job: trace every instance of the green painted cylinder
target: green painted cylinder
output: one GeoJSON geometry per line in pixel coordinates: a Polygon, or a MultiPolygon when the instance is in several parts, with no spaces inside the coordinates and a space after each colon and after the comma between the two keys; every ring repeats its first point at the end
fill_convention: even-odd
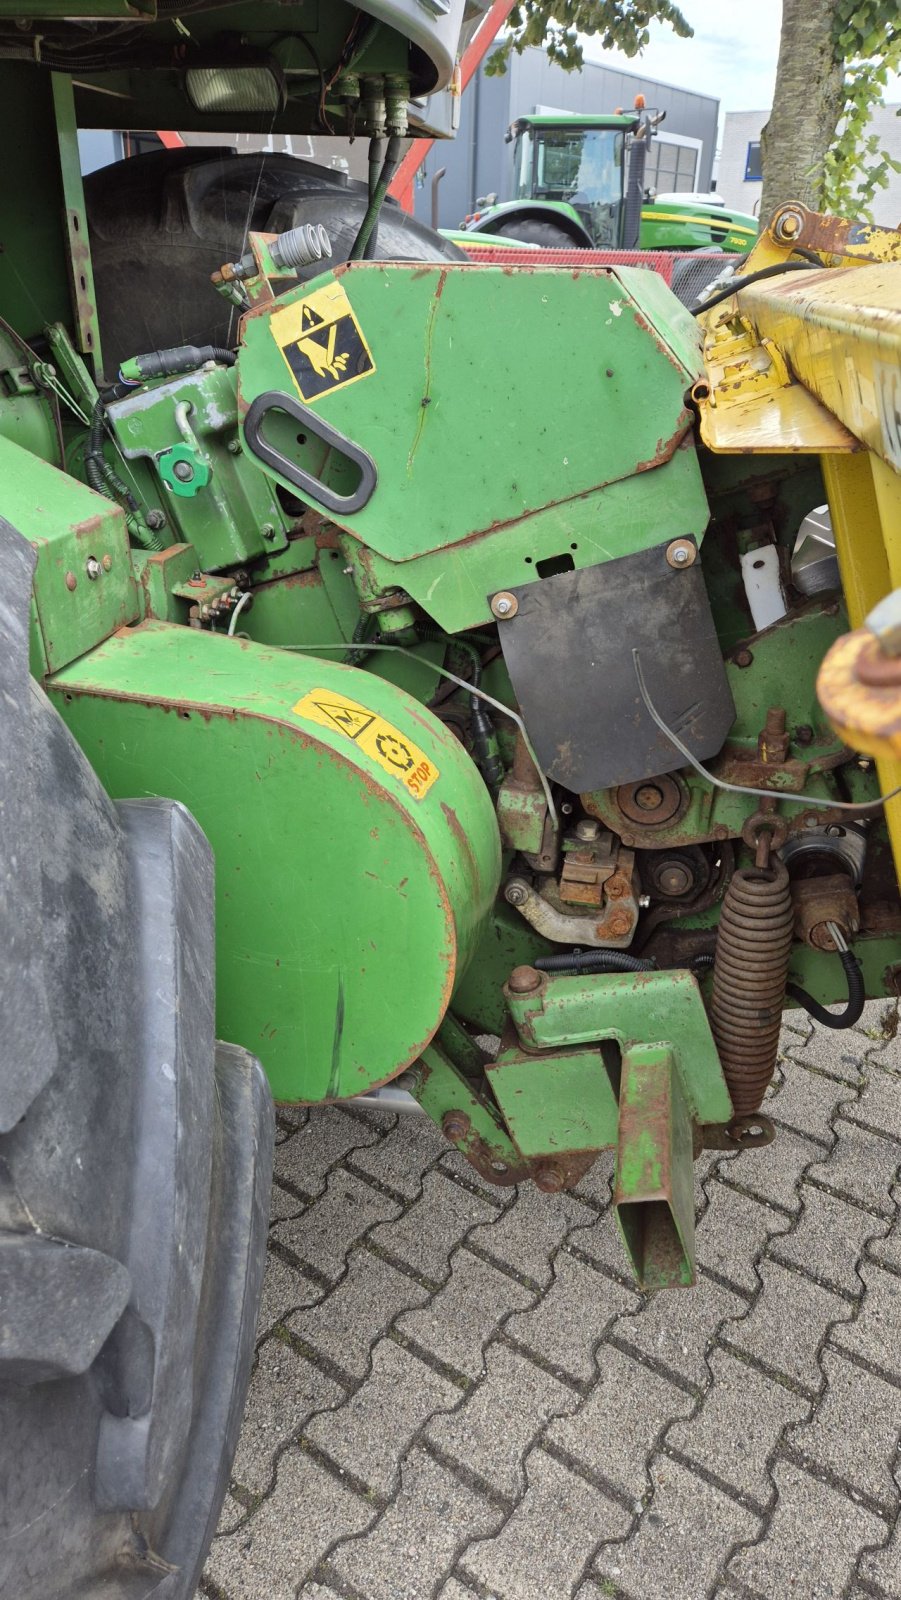
{"type": "Polygon", "coordinates": [[[262,1060],[279,1101],[314,1101],[347,1097],[391,1078],[416,1059],[434,1034],[487,923],[500,880],[500,845],[494,809],[484,783],[460,743],[436,718],[396,686],[364,671],[160,622],[121,631],[50,682],[51,696],[113,797],[165,794],[185,802],[210,838],[216,860],[218,1033],[253,1050],[262,1060]]]}

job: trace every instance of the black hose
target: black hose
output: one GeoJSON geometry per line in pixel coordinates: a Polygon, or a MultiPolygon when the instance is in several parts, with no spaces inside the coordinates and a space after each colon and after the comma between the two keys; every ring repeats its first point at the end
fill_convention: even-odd
{"type": "Polygon", "coordinates": [[[821,1005],[800,986],[790,983],[786,987],[786,993],[798,1002],[809,1015],[824,1026],[834,1029],[846,1029],[854,1025],[861,1017],[865,1001],[865,987],[860,963],[851,950],[840,950],[838,954],[846,976],[848,997],[845,1009],[838,1013],[831,1012],[821,1005]]]}
{"type": "Polygon", "coordinates": [[[585,951],[576,951],[565,954],[539,957],[532,963],[537,970],[549,972],[569,972],[580,974],[611,972],[635,972],[656,970],[657,965],[655,959],[632,956],[626,952],[607,949],[597,949],[585,951]]]}
{"type": "MultiPolygon", "coordinates": [[[[704,301],[690,308],[692,316],[698,316],[733,296],[736,292],[752,283],[794,271],[812,270],[813,264],[805,260],[793,261],[789,260],[768,266],[742,276],[733,278],[728,285],[704,301]]],[[[817,262],[817,266],[822,269],[822,262],[817,262]]]]}
{"type": "Polygon", "coordinates": [[[391,136],[388,140],[385,160],[378,181],[372,194],[358,232],[348,258],[352,261],[364,259],[369,241],[378,219],[381,208],[391,181],[400,162],[403,140],[397,136],[391,136]]]}
{"type": "Polygon", "coordinates": [[[98,401],[93,408],[84,455],[85,475],[90,487],[108,499],[115,498],[105,481],[104,462],[102,451],[102,442],[104,407],[102,401],[98,401]]]}
{"type": "Polygon", "coordinates": [[[138,376],[137,381],[176,375],[196,370],[210,361],[233,368],[236,363],[235,352],[227,348],[210,345],[199,346],[183,345],[137,355],[122,363],[120,374],[127,383],[131,375],[127,369],[131,368],[138,376]]]}

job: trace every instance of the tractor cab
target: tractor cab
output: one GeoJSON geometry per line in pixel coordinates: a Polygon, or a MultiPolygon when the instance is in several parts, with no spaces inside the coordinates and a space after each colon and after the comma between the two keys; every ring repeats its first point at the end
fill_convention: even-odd
{"type": "Polygon", "coordinates": [[[621,242],[625,163],[624,156],[627,131],[635,127],[635,118],[623,116],[600,116],[575,120],[541,116],[520,117],[509,131],[514,143],[514,201],[521,202],[533,200],[567,209],[577,219],[596,246],[614,248],[621,242]]]}

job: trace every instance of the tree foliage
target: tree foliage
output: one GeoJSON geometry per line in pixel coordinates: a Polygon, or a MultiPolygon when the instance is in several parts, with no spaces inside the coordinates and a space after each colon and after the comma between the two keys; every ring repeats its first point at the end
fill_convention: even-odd
{"type": "Polygon", "coordinates": [[[835,213],[870,216],[870,209],[878,191],[886,187],[893,172],[901,172],[901,163],[881,148],[878,134],[866,131],[873,111],[881,104],[889,75],[901,70],[901,13],[897,0],[836,0],[833,33],[833,49],[843,68],[843,101],[835,141],[826,153],[823,165],[823,205],[835,213]]]}
{"type": "Polygon", "coordinates": [[[520,0],[510,13],[507,36],[488,59],[485,70],[489,74],[503,74],[511,52],[521,53],[531,46],[545,47],[550,60],[568,70],[579,69],[583,63],[583,52],[578,35],[596,36],[605,50],[619,50],[633,58],[649,41],[649,24],[654,21],[666,22],[680,37],[692,37],[693,30],[680,9],[668,0],[650,0],[649,4],[636,0],[520,0]]]}

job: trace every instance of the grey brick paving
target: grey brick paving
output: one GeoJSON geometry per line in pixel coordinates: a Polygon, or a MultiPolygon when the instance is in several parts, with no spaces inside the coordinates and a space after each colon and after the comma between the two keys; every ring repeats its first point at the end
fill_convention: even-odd
{"type": "Polygon", "coordinates": [[[665,1600],[901,1600],[900,1469],[901,1414],[901,1042],[886,1038],[877,1005],[849,1035],[811,1027],[798,1012],[786,1017],[778,1077],[765,1107],[780,1127],[771,1147],[742,1153],[704,1152],[697,1165],[699,1289],[645,1298],[628,1286],[626,1261],[609,1206],[612,1157],[605,1152],[571,1195],[490,1188],[426,1121],[337,1107],[282,1110],[257,1360],[231,1487],[199,1592],[213,1600],[665,1600]]]}
{"type": "Polygon", "coordinates": [[[654,1495],[649,1507],[639,1519],[630,1540],[620,1545],[604,1545],[592,1563],[599,1577],[611,1581],[631,1600],[702,1600],[719,1570],[723,1552],[739,1539],[753,1537],[761,1524],[759,1518],[679,1463],[659,1457],[652,1468],[654,1495]]]}

